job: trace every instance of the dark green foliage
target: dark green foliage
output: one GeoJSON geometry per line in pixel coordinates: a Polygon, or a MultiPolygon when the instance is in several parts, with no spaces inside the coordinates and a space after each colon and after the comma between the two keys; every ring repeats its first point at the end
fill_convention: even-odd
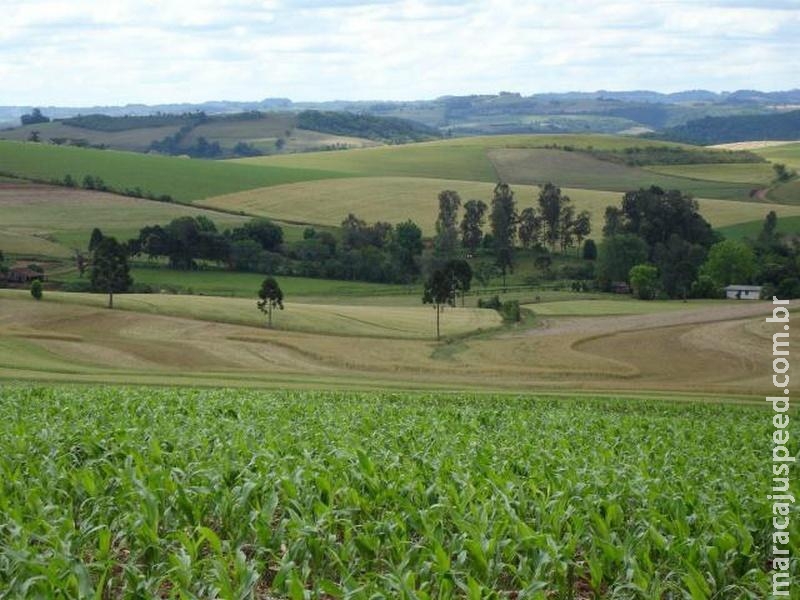
{"type": "Polygon", "coordinates": [[[499,183],[494,187],[490,218],[493,244],[495,252],[496,262],[502,273],[505,286],[505,278],[507,271],[513,268],[513,247],[516,230],[517,215],[514,194],[508,184],[499,183]]]}
{"type": "Polygon", "coordinates": [[[457,215],[461,204],[460,195],[456,192],[451,190],[444,190],[438,194],[439,211],[435,225],[436,231],[434,242],[437,255],[446,258],[454,255],[458,244],[457,215]]]}
{"type": "Polygon", "coordinates": [[[173,114],[160,114],[141,116],[126,115],[122,116],[111,116],[98,114],[83,115],[60,120],[66,125],[90,130],[108,132],[118,132],[138,129],[171,126],[182,126],[188,123],[202,122],[207,120],[205,113],[197,112],[195,113],[173,114]]]}
{"type": "Polygon", "coordinates": [[[709,277],[721,286],[727,286],[733,284],[749,284],[756,270],[755,255],[750,246],[743,242],[734,240],[725,240],[711,247],[706,261],[702,267],[701,272],[709,277]]]}
{"type": "Polygon", "coordinates": [[[632,234],[621,234],[604,239],[600,249],[597,269],[600,282],[602,287],[606,288],[614,282],[627,282],[630,271],[635,265],[648,261],[648,253],[646,244],[641,238],[632,234]]]}
{"type": "Polygon", "coordinates": [[[130,241],[131,254],[145,253],[152,258],[161,256],[168,257],[171,268],[190,269],[194,267],[196,258],[220,262],[227,261],[230,256],[230,240],[217,232],[216,227],[210,219],[202,217],[196,218],[187,216],[175,219],[163,227],[158,225],[141,228],[138,239],[130,241]]]}
{"type": "Polygon", "coordinates": [[[471,253],[475,253],[483,240],[483,226],[485,222],[485,214],[488,206],[481,200],[469,200],[464,205],[464,214],[460,226],[462,245],[471,253]]]}
{"type": "Polygon", "coordinates": [[[265,218],[256,218],[239,228],[234,229],[231,233],[232,239],[236,240],[247,239],[251,239],[259,243],[264,250],[272,252],[277,252],[283,242],[283,231],[280,226],[265,218]]]}
{"type": "Polygon", "coordinates": [[[630,166],[667,165],[702,164],[755,163],[762,163],[767,161],[762,156],[748,151],[738,151],[696,148],[686,148],[678,146],[651,145],[642,147],[633,146],[618,150],[603,150],[593,149],[584,151],[599,159],[630,166]]]}
{"type": "Polygon", "coordinates": [[[30,292],[33,298],[37,300],[41,300],[43,296],[42,285],[40,280],[36,279],[31,283],[30,292]]]}
{"type": "Polygon", "coordinates": [[[692,285],[690,289],[690,296],[693,298],[724,298],[724,290],[710,277],[706,275],[700,274],[697,279],[692,285]]]}
{"type": "Polygon", "coordinates": [[[20,119],[23,126],[50,122],[50,118],[49,118],[42,114],[41,110],[38,108],[34,108],[30,114],[26,114],[22,115],[20,119]]]}
{"type": "Polygon", "coordinates": [[[272,277],[266,277],[263,281],[258,293],[259,300],[257,302],[257,306],[260,311],[268,315],[268,327],[272,328],[272,315],[273,309],[277,308],[283,310],[283,301],[284,295],[277,281],[272,277]]]}
{"type": "Polygon", "coordinates": [[[775,172],[777,182],[784,183],[792,179],[797,176],[797,173],[793,170],[788,169],[785,164],[777,163],[772,165],[775,172]]]}
{"type": "Polygon", "coordinates": [[[765,286],[764,293],[766,297],[776,296],[781,299],[800,298],[800,245],[797,238],[781,234],[777,230],[778,221],[775,212],[771,211],[766,218],[763,228],[753,246],[757,268],[753,279],[759,284],[765,286]]]}
{"type": "Polygon", "coordinates": [[[568,210],[565,212],[571,201],[568,196],[563,196],[560,188],[548,182],[541,189],[538,197],[539,213],[541,219],[542,229],[542,242],[549,245],[553,251],[556,245],[562,237],[563,228],[562,223],[569,214],[568,210]]]}
{"type": "Polygon", "coordinates": [[[95,227],[92,231],[88,245],[88,251],[93,252],[102,240],[104,236],[99,228],[95,227]]]}
{"type": "Polygon", "coordinates": [[[260,150],[251,144],[241,141],[236,144],[232,150],[232,153],[237,156],[248,157],[259,156],[263,154],[260,150]]]}
{"type": "Polygon", "coordinates": [[[518,235],[520,242],[524,248],[529,248],[539,242],[541,236],[542,224],[542,220],[536,213],[535,209],[528,207],[521,211],[518,218],[518,235]]]}
{"type": "Polygon", "coordinates": [[[769,114],[743,115],[708,117],[690,121],[685,124],[663,130],[649,136],[660,139],[699,145],[706,145],[755,140],[775,140],[800,139],[800,110],[785,112],[777,112],[769,114]]]}
{"type": "Polygon", "coordinates": [[[597,256],[597,245],[593,239],[587,239],[583,246],[583,253],[582,257],[586,260],[596,260],[597,256]]]}
{"type": "Polygon", "coordinates": [[[308,110],[297,114],[297,124],[299,128],[338,135],[351,136],[396,143],[428,140],[441,137],[437,130],[413,121],[391,117],[382,117],[356,113],[308,110]]]}
{"type": "Polygon", "coordinates": [[[431,274],[424,284],[422,300],[424,304],[433,304],[436,314],[436,340],[440,339],[440,315],[445,304],[454,305],[455,301],[455,297],[453,289],[453,279],[447,271],[443,269],[436,269],[431,274]]]}
{"type": "Polygon", "coordinates": [[[127,291],[133,282],[130,276],[126,248],[113,237],[104,237],[94,249],[92,257],[92,266],[90,279],[92,288],[95,292],[107,293],[109,297],[108,307],[113,309],[113,294],[127,291]]]}

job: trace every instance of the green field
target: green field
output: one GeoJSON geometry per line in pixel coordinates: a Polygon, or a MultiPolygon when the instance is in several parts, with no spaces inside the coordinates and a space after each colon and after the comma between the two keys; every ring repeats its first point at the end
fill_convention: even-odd
{"type": "MultiPolygon", "coordinates": [[[[6,387],[1,395],[0,486],[0,584],[9,597],[342,598],[722,598],[729,600],[767,597],[770,577],[765,571],[771,541],[763,479],[764,457],[771,453],[770,417],[764,410],[724,405],[676,404],[639,398],[499,396],[212,391],[117,388],[6,387]]],[[[792,554],[797,554],[798,524],[791,519],[792,554]]],[[[791,437],[800,434],[792,420],[791,437]]]]}
{"type": "Polygon", "coordinates": [[[779,185],[771,189],[768,194],[767,197],[770,201],[787,204],[800,205],[800,179],[793,179],[787,183],[779,185]]]}
{"type": "Polygon", "coordinates": [[[755,187],[768,185],[774,179],[775,174],[771,164],[761,163],[736,163],[730,164],[718,163],[712,164],[669,165],[646,167],[646,170],[662,174],[693,179],[750,184],[755,187]]]}
{"type": "Polygon", "coordinates": [[[765,147],[752,150],[753,152],[762,156],[773,163],[782,163],[793,169],[800,171],[800,143],[792,143],[765,147]]]}
{"type": "MultiPolygon", "coordinates": [[[[152,286],[154,290],[169,289],[185,292],[190,290],[197,294],[254,298],[265,276],[261,274],[215,270],[182,271],[163,268],[149,268],[135,267],[130,271],[135,282],[152,286]]],[[[354,300],[363,296],[389,296],[413,294],[416,301],[421,294],[417,286],[411,286],[298,277],[277,277],[282,289],[287,298],[298,297],[352,297],[354,300]]]]}
{"type": "MultiPolygon", "coordinates": [[[[718,229],[726,238],[735,239],[756,239],[763,228],[764,224],[764,219],[726,226],[718,229]]],[[[777,230],[781,233],[797,236],[800,231],[800,216],[791,216],[778,218],[778,225],[777,230]]]]}
{"type": "Polygon", "coordinates": [[[38,131],[42,142],[47,142],[53,138],[67,138],[73,140],[84,140],[88,143],[94,145],[104,144],[112,148],[138,152],[146,152],[153,140],[159,140],[167,136],[175,134],[179,130],[179,125],[131,129],[122,131],[100,131],[67,125],[61,122],[51,122],[19,127],[10,130],[0,131],[0,138],[9,140],[22,142],[27,141],[33,131],[38,131]]]}
{"type": "Polygon", "coordinates": [[[539,316],[589,316],[622,315],[641,315],[705,308],[718,304],[726,304],[726,300],[692,300],[685,303],[676,301],[655,301],[644,302],[633,300],[629,297],[617,299],[569,300],[525,305],[539,316]]]}
{"type": "Polygon", "coordinates": [[[599,135],[516,135],[464,138],[416,144],[327,153],[309,153],[270,157],[259,157],[237,161],[252,164],[318,169],[346,173],[355,176],[408,177],[494,182],[499,179],[512,183],[540,183],[551,181],[561,186],[624,191],[654,184],[667,188],[677,188],[703,197],[747,199],[750,188],[740,183],[721,181],[709,181],[670,176],[600,160],[582,153],[548,149],[542,146],[555,144],[577,148],[622,149],[638,143],[627,137],[599,135]]]}
{"type": "Polygon", "coordinates": [[[286,183],[336,177],[340,174],[309,169],[282,167],[261,167],[226,161],[211,161],[138,154],[107,150],[99,150],[5,141],[0,140],[0,173],[13,174],[21,177],[49,181],[53,179],[62,180],[68,173],[80,183],[85,175],[100,176],[106,184],[117,190],[138,188],[158,195],[167,194],[182,202],[198,200],[231,192],[286,183]]]}

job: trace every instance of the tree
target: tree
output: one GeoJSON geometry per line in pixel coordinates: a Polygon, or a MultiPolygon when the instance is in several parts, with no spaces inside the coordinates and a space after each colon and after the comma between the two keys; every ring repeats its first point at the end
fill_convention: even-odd
{"type": "Polygon", "coordinates": [[[450,190],[444,190],[438,194],[439,211],[435,226],[436,228],[436,235],[434,241],[436,252],[439,256],[445,257],[449,257],[453,256],[456,250],[458,240],[457,221],[457,216],[461,203],[461,199],[457,192],[450,190]]]}
{"type": "Polygon", "coordinates": [[[272,276],[265,278],[258,293],[259,300],[257,302],[257,306],[260,311],[268,315],[268,327],[272,328],[272,314],[274,307],[283,310],[283,293],[279,285],[272,276]]]}
{"type": "Polygon", "coordinates": [[[108,308],[113,308],[113,294],[127,291],[132,283],[132,279],[129,273],[127,252],[124,246],[118,243],[114,237],[104,237],[94,250],[92,259],[91,282],[92,289],[97,292],[108,293],[109,297],[108,308]]]}
{"type": "Polygon", "coordinates": [[[505,284],[506,271],[513,269],[513,244],[516,233],[516,223],[517,219],[516,208],[513,191],[506,183],[498,183],[494,189],[490,219],[497,267],[501,270],[505,284]]]}
{"type": "Polygon", "coordinates": [[[593,239],[587,239],[583,246],[583,259],[588,260],[596,260],[598,254],[597,249],[597,245],[593,239]]]}
{"type": "Polygon", "coordinates": [[[641,264],[633,266],[629,273],[629,278],[631,286],[639,298],[643,300],[651,300],[655,298],[657,292],[659,279],[658,274],[658,270],[655,266],[646,264],[641,264]]]}
{"type": "Polygon", "coordinates": [[[776,163],[772,165],[776,175],[776,180],[779,182],[785,182],[790,180],[796,176],[796,172],[787,168],[785,164],[780,163],[776,163]]]}
{"type": "Polygon", "coordinates": [[[36,279],[31,283],[30,292],[33,298],[37,300],[41,300],[43,296],[42,287],[40,280],[36,279]]]}
{"type": "Polygon", "coordinates": [[[708,276],[721,286],[727,286],[735,283],[740,284],[749,283],[756,270],[755,256],[751,248],[746,244],[736,240],[725,240],[711,247],[706,261],[701,268],[700,273],[708,276]]]}
{"type": "MultiPolygon", "coordinates": [[[[232,233],[233,239],[251,239],[257,241],[265,251],[275,252],[279,250],[280,246],[283,242],[283,232],[282,228],[268,219],[264,218],[256,218],[243,225],[242,227],[234,229],[232,233]]],[[[198,217],[198,222],[202,217],[198,217]]]]}
{"type": "Polygon", "coordinates": [[[564,214],[565,206],[569,205],[570,201],[569,197],[562,195],[561,189],[548,182],[540,190],[538,199],[539,209],[539,214],[542,220],[543,236],[544,242],[550,246],[553,252],[562,234],[561,223],[564,217],[572,217],[570,213],[564,214]]]}
{"type": "Polygon", "coordinates": [[[418,225],[410,220],[408,220],[397,225],[394,229],[394,236],[390,248],[395,259],[400,269],[407,278],[412,278],[419,273],[418,259],[422,253],[423,248],[422,235],[422,231],[418,225]]]}
{"type": "Polygon", "coordinates": [[[36,130],[32,130],[29,135],[27,139],[27,141],[37,143],[41,141],[40,135],[40,131],[36,130]]]}
{"type": "Polygon", "coordinates": [[[463,308],[465,294],[470,290],[473,273],[469,264],[466,260],[460,259],[448,261],[444,268],[445,272],[450,276],[452,283],[453,305],[456,296],[460,295],[462,300],[462,306],[463,308]]]}
{"type": "Polygon", "coordinates": [[[92,253],[103,239],[103,235],[100,229],[96,227],[92,230],[88,246],[88,251],[92,253]]]}
{"type": "Polygon", "coordinates": [[[21,123],[23,126],[49,122],[51,119],[42,114],[41,110],[38,108],[34,108],[30,114],[25,114],[21,116],[21,123]]]}
{"type": "Polygon", "coordinates": [[[573,223],[572,232],[577,242],[578,251],[580,251],[583,241],[591,232],[591,217],[589,212],[584,210],[579,213],[578,214],[573,223]]]}
{"type": "Polygon", "coordinates": [[[627,281],[631,268],[638,264],[645,263],[648,258],[647,247],[643,240],[632,234],[613,236],[604,240],[599,251],[598,270],[599,278],[605,287],[616,281],[627,281]]]}
{"type": "Polygon", "coordinates": [[[79,277],[82,278],[85,273],[87,267],[87,263],[86,258],[81,251],[77,250],[75,252],[75,257],[76,267],[79,273],[79,277]]]}
{"type": "Polygon", "coordinates": [[[567,248],[571,247],[574,242],[574,224],[575,220],[574,213],[574,207],[568,204],[564,204],[562,207],[561,214],[559,220],[559,238],[562,254],[566,252],[567,248]]]}
{"type": "Polygon", "coordinates": [[[460,225],[462,244],[472,254],[474,254],[482,242],[483,236],[482,226],[484,225],[487,206],[482,200],[469,200],[464,205],[464,214],[460,225]]]}
{"type": "Polygon", "coordinates": [[[433,304],[436,312],[436,339],[440,340],[440,314],[443,307],[447,304],[454,305],[453,288],[453,280],[450,274],[443,269],[438,269],[433,271],[425,283],[424,287],[422,300],[424,304],[433,304]]]}
{"type": "Polygon", "coordinates": [[[529,248],[538,243],[541,231],[541,221],[536,214],[535,209],[529,207],[522,210],[518,219],[518,236],[521,243],[524,248],[529,248]]]}

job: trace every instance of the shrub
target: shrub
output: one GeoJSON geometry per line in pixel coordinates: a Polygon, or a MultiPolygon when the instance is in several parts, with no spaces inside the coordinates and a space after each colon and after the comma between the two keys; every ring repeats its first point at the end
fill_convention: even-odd
{"type": "Polygon", "coordinates": [[[42,285],[38,279],[33,281],[31,285],[30,292],[33,298],[37,300],[41,300],[43,296],[42,285]]]}

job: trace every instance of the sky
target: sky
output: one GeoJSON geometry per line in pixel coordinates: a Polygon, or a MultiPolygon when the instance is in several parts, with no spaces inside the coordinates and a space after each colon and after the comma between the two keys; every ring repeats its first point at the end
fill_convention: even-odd
{"type": "Polygon", "coordinates": [[[296,101],[429,99],[445,95],[489,94],[507,91],[528,94],[547,92],[646,89],[665,92],[693,89],[720,91],[741,89],[782,90],[800,87],[800,0],[599,0],[109,0],[0,0],[0,105],[79,106],[259,99],[282,96],[296,101]]]}

